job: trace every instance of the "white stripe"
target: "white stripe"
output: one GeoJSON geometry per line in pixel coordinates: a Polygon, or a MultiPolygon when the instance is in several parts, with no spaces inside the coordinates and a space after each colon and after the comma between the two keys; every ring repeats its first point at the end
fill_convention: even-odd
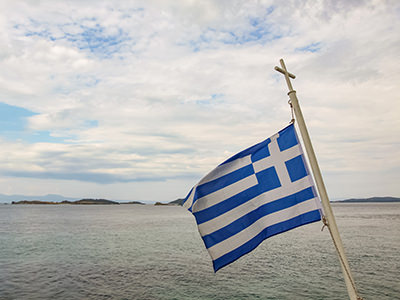
{"type": "MultiPolygon", "coordinates": [[[[267,157],[253,163],[253,166],[256,173],[269,168],[275,165],[276,163],[271,155],[267,157]]],[[[281,152],[285,154],[286,160],[289,160],[303,153],[301,148],[299,144],[298,144],[294,146],[281,152]]]]}
{"type": "Polygon", "coordinates": [[[190,194],[188,198],[184,204],[182,205],[187,209],[188,209],[192,206],[193,200],[197,186],[199,185],[197,183],[192,189],[190,194]]]}
{"type": "MultiPolygon", "coordinates": [[[[308,175],[307,177],[309,181],[309,185],[313,188],[315,196],[316,195],[318,196],[315,198],[316,204],[321,211],[322,215],[324,215],[324,213],[322,205],[320,199],[319,200],[317,189],[316,191],[315,186],[316,186],[313,178],[311,175],[308,175]]],[[[304,154],[302,157],[304,165],[306,169],[307,174],[311,174],[310,170],[309,170],[307,162],[305,159],[304,154]]],[[[297,138],[297,135],[296,136],[297,138]]]]}
{"type": "Polygon", "coordinates": [[[256,236],[267,227],[288,220],[305,213],[317,209],[314,198],[306,201],[266,216],[258,220],[250,226],[241,231],[235,235],[207,249],[208,250],[213,260],[215,260],[227,253],[228,253],[244,244],[249,241],[256,236]]]}
{"type": "Polygon", "coordinates": [[[276,162],[274,166],[276,172],[282,187],[286,187],[286,186],[290,185],[291,181],[289,177],[289,174],[285,164],[286,159],[287,159],[284,153],[285,152],[281,152],[278,144],[277,139],[273,139],[271,143],[269,144],[269,148],[270,154],[272,159],[276,162]]]}
{"type": "Polygon", "coordinates": [[[280,187],[266,192],[264,193],[221,215],[204,223],[198,225],[199,231],[202,236],[209,234],[222,228],[228,225],[239,218],[243,216],[265,204],[293,194],[298,192],[310,186],[308,175],[299,180],[293,183],[288,187],[284,188],[280,187]]]}
{"type": "Polygon", "coordinates": [[[197,199],[192,209],[192,212],[197,212],[212,206],[229,198],[258,184],[257,176],[253,174],[240,180],[230,185],[216,191],[201,198],[197,199]]]}
{"type": "Polygon", "coordinates": [[[213,170],[204,177],[202,178],[198,184],[199,185],[209,182],[237,170],[247,165],[251,164],[251,155],[250,155],[243,157],[222,165],[220,165],[213,170]]]}

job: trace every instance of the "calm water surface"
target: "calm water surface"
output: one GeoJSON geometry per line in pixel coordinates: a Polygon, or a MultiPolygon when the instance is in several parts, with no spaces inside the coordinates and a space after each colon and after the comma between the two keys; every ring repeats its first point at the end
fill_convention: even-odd
{"type": "MultiPolygon", "coordinates": [[[[49,205],[0,205],[0,299],[260,299],[348,299],[339,263],[327,230],[321,231],[322,224],[314,223],[271,238],[263,242],[256,250],[214,274],[211,261],[199,235],[194,219],[191,214],[181,207],[163,207],[132,205],[109,206],[49,205]]],[[[365,299],[400,299],[400,204],[334,204],[333,208],[358,288],[365,299]]]]}

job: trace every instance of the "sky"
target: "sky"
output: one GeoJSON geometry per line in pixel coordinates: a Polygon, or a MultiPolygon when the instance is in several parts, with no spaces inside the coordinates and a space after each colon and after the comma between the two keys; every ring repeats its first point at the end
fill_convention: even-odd
{"type": "Polygon", "coordinates": [[[46,195],[59,194],[67,197],[168,202],[183,197],[205,174],[232,155],[267,138],[288,125],[291,115],[284,77],[273,69],[283,57],[289,71],[297,76],[292,83],[299,99],[330,198],[335,199],[378,196],[400,196],[400,97],[397,89],[400,81],[400,1],[215,1],[204,0],[144,1],[27,1],[0,0],[0,147],[0,194],[46,195]]]}

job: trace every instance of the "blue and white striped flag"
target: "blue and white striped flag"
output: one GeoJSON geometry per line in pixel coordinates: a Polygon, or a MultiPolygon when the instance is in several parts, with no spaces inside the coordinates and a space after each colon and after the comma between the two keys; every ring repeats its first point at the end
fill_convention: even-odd
{"type": "Polygon", "coordinates": [[[187,196],[183,205],[193,213],[197,222],[199,231],[212,260],[215,271],[227,265],[256,248],[264,239],[305,224],[321,220],[321,204],[315,191],[313,180],[307,167],[302,150],[293,123],[271,137],[235,155],[221,164],[202,179],[192,189],[187,196]]]}

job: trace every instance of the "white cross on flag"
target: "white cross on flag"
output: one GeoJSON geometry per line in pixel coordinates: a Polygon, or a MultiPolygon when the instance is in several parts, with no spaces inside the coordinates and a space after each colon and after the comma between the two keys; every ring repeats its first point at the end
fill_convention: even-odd
{"type": "Polygon", "coordinates": [[[215,271],[229,264],[255,248],[265,239],[302,225],[321,220],[321,204],[315,191],[313,181],[305,161],[303,151],[300,144],[293,123],[268,139],[237,154],[224,162],[203,178],[189,193],[184,202],[183,206],[190,210],[195,217],[200,234],[213,261],[215,271]]]}

